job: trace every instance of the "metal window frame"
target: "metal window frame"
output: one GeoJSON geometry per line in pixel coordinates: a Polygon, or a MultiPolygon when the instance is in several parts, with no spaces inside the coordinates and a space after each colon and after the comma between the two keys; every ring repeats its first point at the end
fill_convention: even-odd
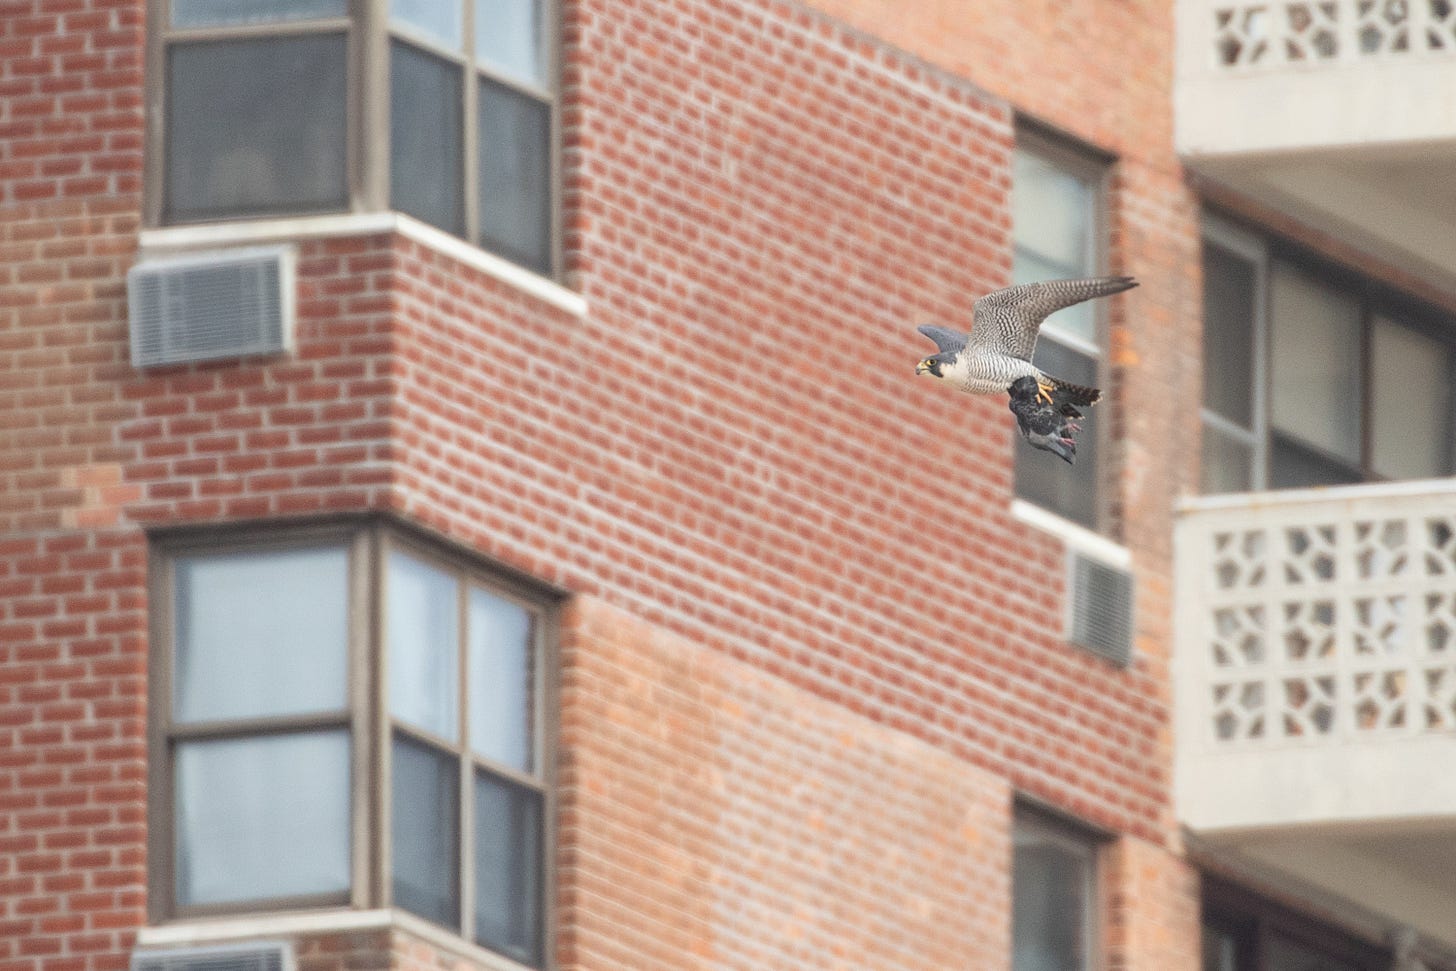
{"type": "Polygon", "coordinates": [[[541,967],[554,966],[550,943],[556,934],[554,857],[556,852],[556,726],[559,696],[555,677],[559,593],[488,563],[384,516],[350,516],[317,521],[237,524],[153,531],[149,536],[148,837],[148,921],[155,925],[179,919],[348,905],[354,908],[391,906],[391,737],[396,730],[437,750],[447,749],[460,766],[460,928],[449,931],[486,950],[473,936],[473,776],[478,768],[538,793],[542,800],[541,852],[538,859],[541,967]],[[183,555],[290,550],[319,545],[343,545],[349,558],[348,642],[346,711],[176,725],[172,721],[172,660],[175,649],[175,563],[183,555]],[[175,900],[175,743],[182,738],[265,737],[324,725],[344,728],[350,738],[350,888],[345,894],[261,899],[241,903],[182,907],[175,900]],[[398,722],[389,715],[386,631],[387,555],[398,548],[448,573],[456,582],[459,611],[460,712],[458,744],[398,722]],[[528,774],[472,753],[469,746],[468,597],[472,589],[483,589],[532,613],[533,771],[528,774]]]}
{"type": "Polygon", "coordinates": [[[369,823],[365,810],[367,764],[355,741],[366,720],[358,657],[364,636],[356,598],[360,591],[357,538],[353,531],[336,525],[322,525],[284,532],[264,531],[254,536],[224,539],[209,531],[188,536],[153,539],[149,557],[149,606],[148,831],[149,921],[254,911],[345,904],[362,907],[366,901],[359,893],[363,881],[358,846],[367,842],[369,823]],[[175,639],[175,561],[193,554],[283,551],[325,545],[343,545],[349,557],[348,637],[346,667],[351,676],[343,711],[299,716],[277,716],[176,725],[172,716],[175,639]],[[183,906],[176,900],[175,747],[181,741],[204,738],[260,738],[325,727],[345,729],[351,738],[350,777],[350,888],[343,894],[270,898],[238,903],[183,906]]]}
{"type": "MultiPolygon", "coordinates": [[[[1025,152],[1035,156],[1083,183],[1091,191],[1089,231],[1084,256],[1090,277],[1107,273],[1111,263],[1111,199],[1116,157],[1047,128],[1027,118],[1016,119],[1014,152],[1025,152]]],[[[1112,520],[1111,508],[1117,477],[1112,456],[1114,418],[1116,397],[1110,390],[1098,406],[1104,418],[1096,423],[1096,453],[1098,462],[1090,477],[1094,487],[1092,531],[1105,535],[1112,533],[1116,524],[1112,520]]],[[[1093,359],[1098,387],[1109,389],[1112,373],[1107,351],[1111,344],[1109,309],[1105,300],[1092,302],[1096,339],[1094,343],[1060,329],[1053,320],[1041,329],[1040,340],[1048,340],[1093,359]]],[[[1013,490],[1017,460],[1013,456],[1013,490]]],[[[1017,247],[1013,230],[1013,250],[1017,247]]],[[[1060,516],[1060,510],[1047,510],[1060,516]]]]}
{"type": "MultiPolygon", "coordinates": [[[[1203,425],[1240,438],[1253,446],[1251,491],[1268,490],[1274,437],[1281,436],[1312,455],[1349,471],[1358,482],[1389,481],[1374,466],[1372,434],[1375,397],[1373,383],[1373,334],[1380,318],[1442,343],[1450,354],[1448,384],[1456,383],[1456,316],[1335,263],[1268,231],[1259,230],[1215,211],[1201,215],[1201,239],[1249,262],[1255,273],[1253,428],[1244,429],[1205,408],[1200,409],[1203,425]],[[1269,387],[1274,378],[1272,356],[1272,276],[1276,265],[1282,265],[1351,298],[1358,306],[1360,343],[1358,365],[1361,398],[1359,460],[1354,464],[1302,440],[1298,435],[1273,428],[1269,387]]],[[[1456,472],[1456,394],[1448,404],[1451,433],[1447,448],[1448,472],[1456,472]]]]}
{"type": "Polygon", "coordinates": [[[1251,329],[1254,343],[1250,377],[1252,385],[1251,427],[1245,428],[1200,404],[1200,415],[1205,428],[1212,427],[1248,445],[1251,450],[1250,489],[1265,489],[1267,481],[1269,428],[1268,423],[1268,385],[1270,373],[1268,328],[1268,282],[1269,260],[1268,247],[1263,239],[1211,214],[1203,214],[1200,238],[1248,263],[1254,272],[1255,290],[1252,301],[1254,316],[1251,329]]]}
{"type": "MultiPolygon", "coordinates": [[[[458,928],[446,928],[480,947],[490,948],[476,940],[474,922],[474,776],[477,768],[540,794],[543,804],[543,847],[539,878],[543,939],[550,941],[553,885],[547,860],[554,858],[554,787],[547,779],[548,758],[547,679],[548,636],[553,630],[551,613],[538,598],[507,582],[485,576],[457,554],[442,553],[435,544],[391,531],[382,535],[376,549],[376,642],[380,653],[376,694],[379,715],[376,745],[380,749],[381,782],[377,790],[382,839],[392,832],[392,745],[396,734],[454,758],[458,767],[459,868],[457,876],[458,928]],[[390,713],[388,691],[389,649],[387,641],[388,559],[395,551],[413,557],[448,574],[455,583],[457,619],[457,738],[453,740],[399,720],[390,713]],[[469,596],[472,589],[483,589],[521,607],[532,615],[532,676],[536,688],[531,725],[533,773],[525,773],[474,753],[470,745],[469,648],[469,596]]],[[[392,848],[380,854],[379,902],[392,906],[392,848]]]]}
{"type": "MultiPolygon", "coordinates": [[[[462,108],[464,230],[463,241],[478,247],[481,202],[475,176],[480,142],[476,105],[478,80],[483,77],[547,105],[549,121],[547,166],[549,266],[544,276],[559,281],[564,267],[564,185],[562,97],[563,32],[560,25],[560,0],[543,0],[545,85],[526,84],[477,61],[475,54],[475,0],[455,0],[463,5],[464,50],[452,51],[422,33],[390,23],[387,0],[348,0],[346,17],[273,23],[178,29],[171,26],[171,0],[147,0],[145,148],[143,187],[143,221],[149,229],[169,225],[164,218],[167,139],[166,63],[168,46],[175,43],[342,33],[346,36],[345,95],[345,184],[347,203],[340,212],[382,212],[390,209],[390,42],[394,38],[464,66],[462,108]]],[[[276,212],[191,220],[175,225],[206,225],[282,218],[306,213],[276,212]]]]}

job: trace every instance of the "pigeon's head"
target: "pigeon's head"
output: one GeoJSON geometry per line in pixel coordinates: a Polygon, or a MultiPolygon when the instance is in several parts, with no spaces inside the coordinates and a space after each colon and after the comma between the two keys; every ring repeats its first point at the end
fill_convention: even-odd
{"type": "Polygon", "coordinates": [[[1008,391],[1012,398],[1030,400],[1037,396],[1039,389],[1036,379],[1031,376],[1023,376],[1018,378],[1009,386],[1008,391]]]}

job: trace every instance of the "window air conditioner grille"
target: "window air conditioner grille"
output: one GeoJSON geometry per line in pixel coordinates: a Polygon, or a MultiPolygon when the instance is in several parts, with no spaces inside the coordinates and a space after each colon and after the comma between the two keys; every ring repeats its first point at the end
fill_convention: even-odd
{"type": "Polygon", "coordinates": [[[287,942],[249,942],[197,948],[140,950],[133,952],[129,971],[294,971],[292,945],[287,942]]]}
{"type": "Polygon", "coordinates": [[[221,251],[139,263],[128,272],[128,295],[133,365],[142,367],[283,352],[290,346],[294,305],[294,262],[292,250],[284,246],[221,251]]]}
{"type": "Polygon", "coordinates": [[[1070,640],[1120,665],[1125,665],[1131,662],[1133,630],[1133,587],[1131,573],[1112,567],[1074,551],[1071,555],[1070,586],[1070,640]]]}

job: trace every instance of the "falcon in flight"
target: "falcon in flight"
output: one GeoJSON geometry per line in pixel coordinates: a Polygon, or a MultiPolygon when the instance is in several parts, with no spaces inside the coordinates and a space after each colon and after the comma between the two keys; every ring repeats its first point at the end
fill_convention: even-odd
{"type": "Polygon", "coordinates": [[[976,300],[973,306],[973,324],[969,336],[940,326],[922,325],[917,329],[936,344],[939,353],[922,359],[915,367],[916,374],[927,373],[971,394],[1011,393],[1012,386],[1019,378],[1032,378],[1036,392],[1028,399],[1012,394],[1012,408],[1029,443],[1055,453],[1070,462],[1075,451],[1064,444],[1078,428],[1069,420],[1081,416],[1076,407],[1094,405],[1102,396],[1099,389],[1073,384],[1048,375],[1033,365],[1031,360],[1041,325],[1050,313],[1087,300],[1121,292],[1138,285],[1133,278],[1124,276],[1035,282],[995,291],[976,300]],[[1034,426],[1031,432],[1024,414],[1032,416],[1034,426]]]}

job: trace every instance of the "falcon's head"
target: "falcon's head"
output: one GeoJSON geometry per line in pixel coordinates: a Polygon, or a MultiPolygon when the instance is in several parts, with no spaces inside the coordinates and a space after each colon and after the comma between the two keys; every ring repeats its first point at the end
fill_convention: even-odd
{"type": "Polygon", "coordinates": [[[966,345],[966,336],[955,331],[925,323],[917,328],[920,333],[929,338],[936,344],[938,353],[922,358],[915,367],[915,374],[928,373],[937,378],[944,378],[951,376],[946,372],[953,371],[957,364],[959,355],[966,345]]]}
{"type": "Polygon", "coordinates": [[[942,368],[951,365],[955,359],[955,354],[941,353],[923,359],[917,363],[915,370],[916,374],[928,373],[937,378],[944,378],[942,368]]]}

